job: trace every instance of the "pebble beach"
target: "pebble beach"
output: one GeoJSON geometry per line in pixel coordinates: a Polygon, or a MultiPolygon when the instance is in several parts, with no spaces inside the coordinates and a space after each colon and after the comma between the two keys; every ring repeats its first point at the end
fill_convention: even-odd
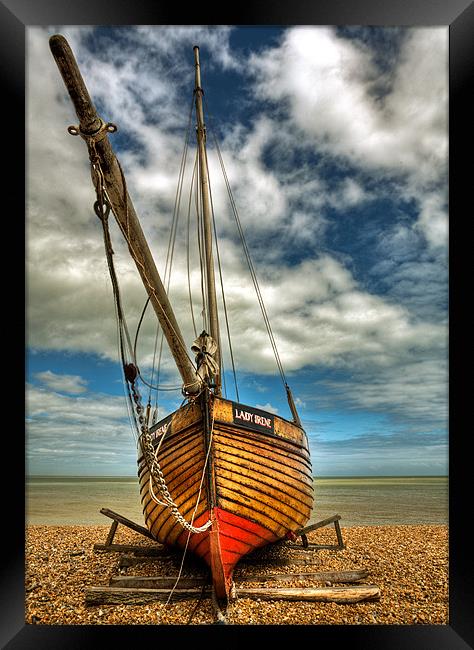
{"type": "MultiPolygon", "coordinates": [[[[252,575],[266,573],[303,573],[367,569],[369,575],[359,582],[379,586],[380,598],[355,603],[275,601],[239,598],[230,602],[225,613],[226,623],[234,625],[418,625],[448,625],[448,526],[439,525],[356,526],[344,528],[342,520],[341,527],[345,548],[341,550],[323,549],[312,551],[290,548],[284,543],[264,551],[261,564],[237,566],[233,575],[240,578],[239,586],[247,587],[262,586],[252,583],[252,575]],[[272,558],[295,559],[296,565],[272,566],[272,558]],[[302,558],[311,557],[311,562],[300,564],[302,558]]],[[[210,598],[164,602],[151,602],[144,604],[86,604],[85,595],[88,588],[108,585],[112,577],[122,575],[178,575],[180,562],[161,561],[124,568],[119,565],[121,552],[94,551],[94,544],[104,544],[110,526],[73,526],[29,525],[26,530],[25,607],[25,624],[48,625],[206,625],[215,623],[215,613],[210,598]]],[[[126,544],[149,547],[154,545],[153,541],[119,524],[113,544],[126,544]]],[[[310,532],[307,541],[319,544],[336,544],[334,526],[310,532]]],[[[285,587],[320,587],[325,585],[299,577],[295,582],[285,582],[285,587]]],[[[182,564],[181,577],[194,575],[201,569],[191,562],[182,564]]]]}

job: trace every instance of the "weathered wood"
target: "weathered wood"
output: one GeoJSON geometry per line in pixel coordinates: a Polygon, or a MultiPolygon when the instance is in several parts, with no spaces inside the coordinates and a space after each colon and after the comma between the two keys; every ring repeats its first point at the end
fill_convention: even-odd
{"type": "MultiPolygon", "coordinates": [[[[140,589],[104,586],[87,588],[85,592],[85,602],[86,606],[104,604],[143,604],[151,602],[167,600],[170,594],[170,589],[140,589]]],[[[202,588],[191,588],[189,589],[175,589],[173,593],[173,601],[189,599],[196,599],[200,597],[202,593],[202,588]]],[[[208,596],[211,592],[211,587],[207,588],[208,596]]]]}
{"type": "Polygon", "coordinates": [[[297,544],[287,543],[284,547],[290,549],[311,551],[312,550],[340,550],[345,547],[338,544],[323,544],[309,543],[301,545],[297,544]]]}
{"type": "Polygon", "coordinates": [[[113,511],[107,508],[101,508],[100,513],[114,520],[114,522],[120,523],[125,526],[151,539],[154,539],[153,536],[148,529],[113,511]]]}
{"type": "Polygon", "coordinates": [[[339,521],[338,519],[334,521],[335,526],[336,534],[338,540],[338,544],[340,548],[344,548],[345,547],[342,536],[339,521]]]}
{"type": "MultiPolygon", "coordinates": [[[[200,382],[196,376],[194,366],[187,353],[187,348],[146,240],[130,197],[125,186],[121,168],[111,146],[107,135],[94,143],[100,159],[105,184],[114,215],[126,240],[172,353],[186,389],[193,394],[200,390],[200,382]]],[[[67,41],[62,35],[57,34],[50,37],[50,48],[74,106],[79,122],[80,132],[92,137],[99,129],[103,123],[95,108],[78,67],[73,53],[67,41]]]]}
{"type": "MultiPolygon", "coordinates": [[[[366,600],[372,600],[380,598],[380,588],[375,585],[359,585],[347,587],[296,588],[236,588],[236,598],[244,598],[268,600],[313,601],[321,602],[354,603],[366,600]]],[[[142,604],[157,601],[168,600],[170,589],[132,588],[104,586],[99,587],[90,587],[86,589],[85,598],[86,605],[110,604],[142,604]]],[[[211,587],[190,588],[174,589],[173,594],[173,600],[196,599],[204,595],[211,596],[211,587]]]]}
{"type": "Polygon", "coordinates": [[[342,518],[337,514],[330,517],[310,525],[303,528],[297,531],[296,530],[296,535],[300,536],[308,533],[322,527],[326,526],[331,523],[338,521],[342,518]]]}
{"type": "MultiPolygon", "coordinates": [[[[214,262],[212,247],[212,226],[210,189],[207,164],[206,141],[206,131],[204,121],[200,67],[198,46],[194,46],[195,64],[195,88],[194,93],[196,109],[197,127],[196,131],[199,159],[199,177],[201,185],[201,193],[203,224],[204,245],[206,269],[208,316],[211,336],[217,344],[217,348],[213,356],[220,369],[221,365],[220,335],[219,330],[218,311],[215,281],[214,262]]],[[[221,369],[213,378],[216,388],[216,394],[221,395],[221,369]]]]}
{"type": "Polygon", "coordinates": [[[239,562],[239,566],[252,565],[282,566],[288,566],[292,565],[301,566],[309,566],[320,561],[315,557],[297,557],[299,558],[284,557],[272,558],[244,556],[239,562]]]}
{"type": "MultiPolygon", "coordinates": [[[[319,572],[272,574],[245,575],[235,576],[233,581],[237,584],[244,582],[261,583],[276,581],[281,582],[287,582],[295,580],[309,580],[317,582],[346,583],[352,583],[364,579],[368,576],[368,572],[365,568],[360,570],[327,572],[319,572]]],[[[110,586],[120,587],[135,588],[172,589],[176,583],[177,576],[113,576],[110,580],[110,586]]],[[[209,580],[208,576],[203,575],[199,576],[181,577],[178,582],[178,587],[182,589],[187,588],[191,588],[207,584],[209,580]]]]}
{"type": "Polygon", "coordinates": [[[114,520],[111,525],[105,544],[105,546],[109,546],[112,544],[118,525],[118,521],[114,520]]]}
{"type": "MultiPolygon", "coordinates": [[[[234,517],[247,519],[264,527],[269,542],[284,536],[288,530],[297,530],[309,520],[313,504],[312,471],[304,432],[293,423],[273,415],[275,435],[263,434],[234,424],[234,409],[231,400],[214,398],[212,416],[214,420],[213,439],[213,468],[215,472],[215,484],[220,508],[234,517]]],[[[209,508],[208,491],[200,489],[206,454],[198,406],[188,406],[171,414],[170,433],[164,439],[157,458],[169,490],[181,514],[189,521],[193,514],[197,521],[209,508]],[[200,501],[196,504],[199,493],[200,501]]],[[[147,526],[157,540],[168,545],[183,545],[182,529],[170,509],[156,503],[150,493],[149,470],[141,458],[139,468],[140,492],[147,526]]],[[[242,533],[240,529],[227,528],[227,538],[241,539],[242,533]]],[[[256,537],[250,535],[238,549],[245,554],[256,537]]],[[[205,541],[199,546],[198,554],[206,555],[208,547],[205,541]]],[[[236,553],[236,543],[231,552],[236,553]]]]}
{"type": "Polygon", "coordinates": [[[142,547],[134,545],[120,544],[104,544],[96,543],[93,547],[95,551],[114,552],[130,552],[142,556],[151,556],[156,557],[167,556],[170,554],[169,550],[159,547],[142,547]]]}
{"type": "MultiPolygon", "coordinates": [[[[109,586],[125,588],[144,589],[172,589],[176,584],[178,576],[114,576],[110,579],[109,586]]],[[[210,584],[208,576],[180,577],[177,586],[178,588],[183,589],[193,588],[210,584]]]]}
{"type": "Polygon", "coordinates": [[[166,555],[162,555],[153,557],[145,556],[136,556],[122,555],[119,560],[119,568],[125,568],[133,566],[144,563],[148,564],[148,563],[160,561],[169,561],[178,562],[181,558],[176,554],[170,554],[166,555]]]}
{"type": "Polygon", "coordinates": [[[273,574],[264,574],[252,575],[248,574],[240,576],[236,576],[234,579],[236,583],[241,582],[260,582],[279,581],[283,582],[295,580],[310,580],[320,582],[343,583],[352,583],[366,578],[369,573],[367,569],[358,569],[356,570],[317,572],[297,572],[273,574]]]}
{"type": "Polygon", "coordinates": [[[339,521],[341,517],[337,514],[333,516],[310,525],[296,532],[296,535],[300,536],[302,540],[302,544],[305,549],[325,549],[340,550],[345,548],[341,532],[339,521]],[[307,533],[328,525],[334,523],[336,535],[338,543],[335,545],[331,545],[309,544],[307,537],[307,533]]]}
{"type": "Polygon", "coordinates": [[[236,589],[236,594],[238,598],[248,598],[264,600],[316,601],[321,602],[354,603],[366,600],[374,600],[380,598],[380,590],[378,586],[374,585],[358,585],[348,587],[344,586],[338,587],[304,588],[268,588],[236,589]]]}

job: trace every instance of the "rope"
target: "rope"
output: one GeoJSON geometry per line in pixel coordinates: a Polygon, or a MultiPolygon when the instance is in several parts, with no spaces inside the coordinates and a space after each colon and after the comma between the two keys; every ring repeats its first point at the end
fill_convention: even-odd
{"type": "MultiPolygon", "coordinates": [[[[205,472],[208,461],[210,451],[212,442],[214,426],[214,409],[213,414],[210,433],[208,449],[203,469],[199,491],[197,500],[196,501],[196,505],[191,518],[191,525],[194,521],[194,520],[199,502],[205,475],[205,472]]],[[[189,530],[183,555],[180,567],[176,581],[169,595],[167,600],[166,605],[170,602],[172,595],[178,584],[181,576],[188,547],[191,534],[192,530],[189,530]]],[[[212,520],[208,520],[209,526],[212,520]]]]}
{"type": "MultiPolygon", "coordinates": [[[[128,232],[124,228],[120,220],[117,218],[118,224],[123,235],[127,242],[130,253],[135,262],[141,269],[142,278],[145,284],[148,288],[148,293],[155,295],[156,303],[160,308],[161,314],[168,325],[175,338],[175,342],[181,346],[182,351],[187,357],[194,369],[196,369],[194,361],[189,354],[183,341],[182,342],[168,316],[162,307],[156,294],[155,288],[148,276],[146,272],[146,268],[134,249],[128,232]]],[[[111,203],[104,188],[104,193],[111,208],[113,210],[111,203]]],[[[127,193],[125,187],[125,179],[123,176],[124,190],[125,196],[127,193]]],[[[126,202],[127,214],[128,216],[128,202],[126,202]]],[[[182,389],[186,389],[186,384],[182,389]]]]}
{"type": "Polygon", "coordinates": [[[190,260],[190,219],[191,213],[192,193],[196,174],[197,162],[197,155],[194,163],[189,196],[187,220],[186,248],[187,254],[187,270],[188,288],[188,292],[194,335],[196,339],[198,335],[197,331],[194,313],[194,310],[192,298],[191,283],[190,260]]]}
{"type": "MultiPolygon", "coordinates": [[[[111,204],[106,193],[103,173],[93,140],[90,144],[90,157],[93,171],[97,180],[95,184],[97,200],[94,204],[94,211],[101,221],[103,228],[104,241],[107,261],[113,287],[114,302],[117,316],[117,323],[119,334],[120,355],[122,360],[122,366],[124,370],[128,362],[124,342],[128,343],[129,351],[133,351],[121,304],[120,292],[113,262],[113,252],[108,225],[108,218],[111,208],[111,204]]],[[[129,400],[132,401],[131,390],[136,406],[136,410],[141,430],[140,442],[151,476],[157,482],[164,502],[157,502],[167,506],[175,518],[183,527],[191,532],[197,533],[207,530],[212,523],[210,519],[201,527],[194,527],[186,521],[179,511],[168,490],[162,471],[155,454],[150,433],[144,423],[143,410],[140,400],[139,393],[135,390],[135,376],[127,383],[129,400]]],[[[212,429],[211,437],[201,480],[196,509],[200,499],[205,471],[208,461],[212,438],[212,429]]],[[[153,489],[151,487],[151,496],[156,500],[153,489]]]]}
{"type": "MultiPolygon", "coordinates": [[[[235,202],[227,175],[222,157],[218,143],[212,128],[212,134],[218,156],[227,190],[232,210],[244,251],[249,269],[263,317],[278,369],[283,383],[286,389],[287,384],[281,360],[278,351],[273,333],[263,299],[247,243],[243,231],[235,202]]],[[[212,122],[212,116],[209,114],[212,122]]]]}
{"type": "MultiPolygon", "coordinates": [[[[209,189],[214,236],[217,258],[218,267],[223,305],[226,327],[228,341],[232,367],[237,401],[240,402],[234,357],[230,331],[227,307],[225,296],[221,261],[217,233],[211,186],[209,181],[209,189]]],[[[224,390],[226,395],[225,375],[224,370],[223,356],[221,353],[222,370],[222,374],[224,385],[224,390]]],[[[207,161],[207,150],[206,152],[206,163],[207,161]]]]}
{"type": "Polygon", "coordinates": [[[151,435],[145,427],[143,428],[140,440],[143,453],[150,472],[150,493],[153,499],[158,504],[169,508],[171,513],[181,526],[190,532],[195,533],[203,532],[209,528],[212,523],[210,519],[200,527],[196,527],[192,525],[201,496],[205,473],[209,458],[213,435],[214,423],[214,412],[213,415],[209,443],[200,483],[196,504],[190,523],[182,516],[167,487],[166,482],[157,457],[161,443],[165,436],[163,436],[156,451],[153,447],[151,435]],[[158,486],[163,501],[158,500],[152,488],[152,478],[158,486]]]}

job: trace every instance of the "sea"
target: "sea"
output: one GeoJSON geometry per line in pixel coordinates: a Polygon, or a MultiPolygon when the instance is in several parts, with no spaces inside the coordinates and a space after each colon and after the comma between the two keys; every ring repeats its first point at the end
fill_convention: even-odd
{"type": "MultiPolygon", "coordinates": [[[[362,526],[424,524],[448,524],[448,477],[438,476],[420,476],[394,477],[385,476],[381,477],[322,477],[314,479],[315,503],[310,523],[322,520],[336,514],[341,515],[340,526],[362,526]]],[[[108,508],[143,526],[143,517],[139,494],[138,479],[134,477],[85,477],[35,476],[26,479],[26,524],[38,525],[108,525],[111,520],[100,513],[101,508],[108,508]]]]}

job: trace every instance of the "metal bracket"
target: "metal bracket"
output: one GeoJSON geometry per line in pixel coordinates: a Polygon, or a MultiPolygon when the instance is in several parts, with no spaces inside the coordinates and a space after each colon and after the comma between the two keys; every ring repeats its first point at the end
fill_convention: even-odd
{"type": "Polygon", "coordinates": [[[92,133],[86,133],[81,130],[80,126],[69,126],[68,131],[71,135],[76,136],[80,135],[86,142],[93,142],[95,143],[101,141],[104,137],[110,133],[114,133],[118,130],[116,125],[109,122],[105,122],[99,117],[101,123],[98,129],[92,133]]]}

